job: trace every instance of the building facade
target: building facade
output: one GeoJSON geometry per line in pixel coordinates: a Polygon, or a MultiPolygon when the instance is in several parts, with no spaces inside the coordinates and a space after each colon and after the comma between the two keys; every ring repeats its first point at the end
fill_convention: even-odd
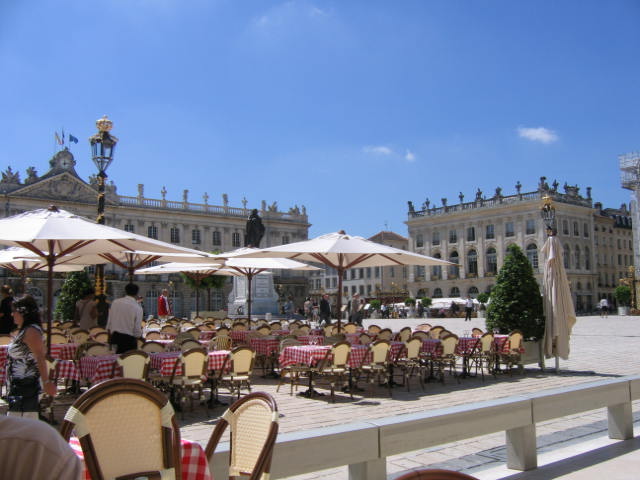
{"type": "Polygon", "coordinates": [[[445,297],[474,296],[481,292],[490,292],[495,283],[495,278],[502,265],[509,245],[516,244],[522,249],[531,263],[539,284],[541,284],[542,270],[540,251],[546,239],[545,227],[540,212],[544,195],[551,197],[555,205],[558,236],[564,247],[564,260],[577,313],[591,311],[603,296],[613,302],[613,290],[632,258],[631,219],[627,210],[602,209],[600,204],[593,205],[590,186],[586,188],[586,196],[580,195],[578,186],[564,185],[562,193],[556,181],[549,187],[545,177],[541,177],[537,190],[524,193],[520,181],[515,186],[516,194],[503,195],[499,186],[489,198],[478,189],[472,202],[465,202],[463,193],[458,196],[459,202],[450,205],[445,197],[441,206],[432,206],[428,199],[418,211],[410,201],[407,221],[410,250],[450,261],[458,265],[448,267],[412,268],[409,277],[410,296],[445,297]]]}
{"type": "MultiPolygon", "coordinates": [[[[183,190],[181,201],[168,200],[166,187],[162,188],[159,199],[145,196],[144,185],[139,184],[136,196],[120,195],[112,181],[106,188],[105,224],[178,245],[209,252],[231,250],[243,246],[246,221],[251,209],[244,198],[241,207],[230,207],[227,194],[222,194],[222,205],[212,205],[206,192],[199,203],[189,201],[189,190],[183,190]]],[[[97,180],[93,175],[88,182],[80,178],[75,170],[75,159],[69,149],[65,148],[56,153],[49,162],[49,170],[40,177],[34,167],[28,167],[24,181],[10,166],[3,172],[0,187],[3,202],[0,217],[5,217],[54,204],[60,208],[95,221],[97,209],[97,180]]],[[[275,203],[269,206],[264,200],[258,210],[266,230],[260,247],[267,247],[307,239],[309,224],[306,209],[295,206],[286,211],[280,211],[275,203]]],[[[135,281],[140,285],[140,295],[144,296],[145,314],[156,314],[156,298],[163,288],[169,288],[173,297],[175,314],[182,316],[195,309],[195,293],[185,286],[178,275],[160,275],[156,276],[137,276],[135,281]]],[[[291,294],[301,296],[305,293],[307,280],[304,274],[282,271],[274,277],[275,286],[281,297],[291,294]]],[[[126,271],[109,263],[106,267],[107,291],[108,297],[113,298],[122,295],[127,280],[126,271]]],[[[216,310],[226,307],[228,289],[223,292],[201,292],[200,310],[216,310]]],[[[41,300],[45,282],[37,273],[31,276],[29,292],[41,300]]],[[[19,280],[4,270],[4,282],[16,284],[19,280]]],[[[63,280],[58,277],[54,289],[57,293],[63,280]]]]}

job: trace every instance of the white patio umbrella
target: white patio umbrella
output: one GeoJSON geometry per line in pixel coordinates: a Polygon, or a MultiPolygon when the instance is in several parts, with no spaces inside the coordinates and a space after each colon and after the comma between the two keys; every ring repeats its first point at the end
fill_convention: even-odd
{"type": "MultiPolygon", "coordinates": [[[[185,253],[197,255],[202,252],[170,244],[114,228],[92,222],[84,218],[51,206],[47,209],[38,209],[2,219],[0,219],[0,244],[23,247],[29,250],[46,262],[48,275],[47,296],[47,330],[50,334],[52,311],[52,279],[54,266],[66,255],[115,253],[125,251],[141,251],[165,253],[185,253]]],[[[48,350],[50,346],[48,334],[48,350]]]]}
{"type": "Polygon", "coordinates": [[[244,254],[243,257],[283,257],[306,262],[314,262],[321,263],[336,269],[338,277],[338,293],[337,298],[338,320],[339,326],[341,321],[342,287],[342,281],[345,270],[355,267],[394,266],[415,265],[453,265],[451,262],[407,251],[370,241],[362,237],[348,235],[343,231],[335,233],[330,233],[308,240],[258,250],[244,254]]]}
{"type": "Polygon", "coordinates": [[[576,317],[569,284],[564,266],[563,255],[563,249],[556,235],[549,235],[541,251],[544,259],[543,280],[543,305],[545,317],[544,352],[547,358],[555,356],[557,372],[559,368],[558,356],[566,360],[569,356],[569,342],[572,328],[576,321],[576,317]]]}
{"type": "Polygon", "coordinates": [[[224,267],[235,271],[247,278],[247,286],[248,290],[247,299],[247,315],[249,322],[251,318],[252,294],[252,281],[255,276],[269,270],[277,269],[294,270],[302,270],[307,271],[320,269],[317,267],[311,266],[301,262],[285,258],[283,256],[258,258],[260,257],[248,257],[248,256],[261,250],[249,247],[244,247],[235,250],[211,256],[214,259],[224,259],[224,267]]]}
{"type": "Polygon", "coordinates": [[[183,263],[174,262],[136,270],[135,274],[145,275],[158,274],[181,273],[194,280],[196,287],[196,316],[199,316],[199,286],[204,278],[214,275],[239,276],[240,274],[235,271],[226,269],[219,264],[209,264],[183,263]]]}

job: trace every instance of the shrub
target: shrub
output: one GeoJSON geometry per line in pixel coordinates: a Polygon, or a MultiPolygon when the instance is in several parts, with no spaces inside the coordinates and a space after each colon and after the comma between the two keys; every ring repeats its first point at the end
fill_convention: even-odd
{"type": "Polygon", "coordinates": [[[68,273],[62,286],[54,312],[54,318],[63,321],[74,319],[76,301],[83,297],[84,292],[92,287],[91,281],[85,270],[68,273]]]}
{"type": "Polygon", "coordinates": [[[422,297],[421,299],[421,303],[425,309],[429,308],[430,307],[432,303],[432,299],[428,297],[422,297]]]}
{"type": "Polygon", "coordinates": [[[480,304],[480,309],[483,310],[486,308],[486,304],[491,296],[488,293],[484,292],[478,294],[476,298],[480,304]]]}
{"type": "Polygon", "coordinates": [[[614,291],[614,296],[618,302],[619,306],[629,306],[631,299],[631,290],[629,286],[625,285],[618,285],[614,291]]]}
{"type": "Polygon", "coordinates": [[[416,301],[414,298],[408,297],[404,300],[404,304],[407,306],[414,306],[416,302],[416,301]]]}
{"type": "Polygon", "coordinates": [[[487,327],[505,334],[516,329],[522,331],[524,338],[535,340],[541,339],[544,333],[544,319],[542,299],[539,286],[534,276],[531,264],[518,246],[510,245],[504,263],[498,274],[495,286],[491,294],[491,302],[487,309],[487,327]]]}
{"type": "Polygon", "coordinates": [[[370,308],[373,310],[380,310],[381,305],[381,301],[377,299],[374,299],[369,301],[370,308]]]}

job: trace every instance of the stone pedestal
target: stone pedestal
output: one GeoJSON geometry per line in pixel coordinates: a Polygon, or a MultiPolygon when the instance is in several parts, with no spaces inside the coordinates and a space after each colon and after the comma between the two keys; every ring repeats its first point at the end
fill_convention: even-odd
{"type": "MultiPolygon", "coordinates": [[[[272,274],[261,274],[254,277],[252,281],[252,306],[251,311],[252,317],[255,315],[262,316],[268,313],[278,316],[278,295],[274,287],[272,274]]],[[[231,315],[237,315],[246,316],[248,313],[247,305],[248,287],[248,282],[246,277],[233,277],[233,288],[228,298],[228,313],[231,315]]]]}

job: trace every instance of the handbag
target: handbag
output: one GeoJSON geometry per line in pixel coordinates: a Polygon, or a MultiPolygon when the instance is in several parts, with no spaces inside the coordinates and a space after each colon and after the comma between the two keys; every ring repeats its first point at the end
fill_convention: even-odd
{"type": "Polygon", "coordinates": [[[7,398],[9,405],[9,411],[14,412],[26,412],[39,411],[39,400],[38,396],[40,392],[40,385],[39,378],[33,377],[11,379],[9,394],[7,398]]]}

